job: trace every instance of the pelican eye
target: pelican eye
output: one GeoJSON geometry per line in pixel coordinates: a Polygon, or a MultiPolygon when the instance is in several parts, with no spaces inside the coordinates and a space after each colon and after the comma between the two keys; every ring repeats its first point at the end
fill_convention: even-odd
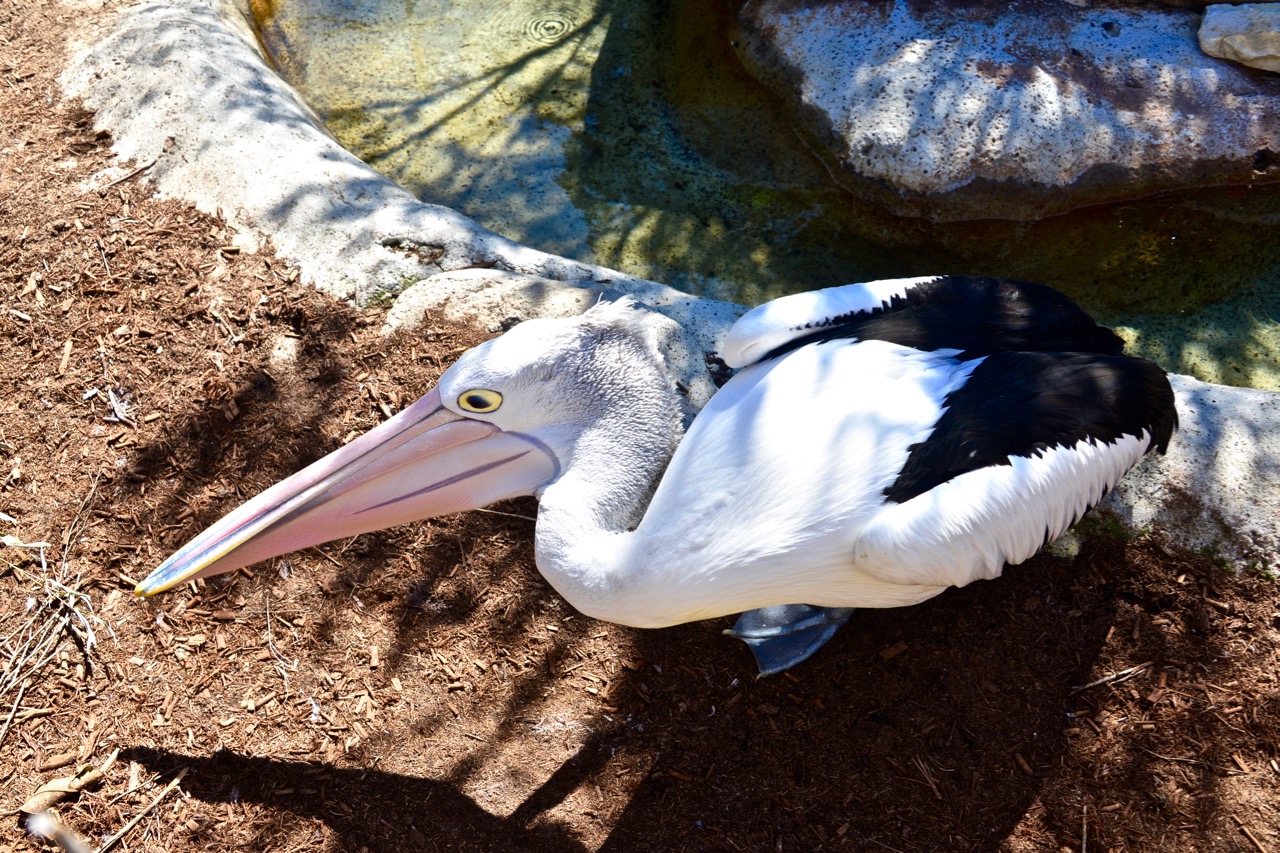
{"type": "Polygon", "coordinates": [[[457,402],[459,407],[464,410],[477,413],[489,413],[498,409],[502,402],[502,395],[495,391],[487,389],[472,389],[460,395],[457,402]]]}

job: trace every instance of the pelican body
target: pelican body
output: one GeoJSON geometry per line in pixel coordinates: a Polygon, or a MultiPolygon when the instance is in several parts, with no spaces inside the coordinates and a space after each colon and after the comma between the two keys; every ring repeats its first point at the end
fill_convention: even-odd
{"type": "Polygon", "coordinates": [[[857,607],[909,606],[1023,561],[1074,523],[1150,450],[1164,451],[1177,424],[1173,393],[1162,369],[1122,353],[1122,341],[1060,293],[1046,286],[999,279],[946,276],[869,282],[790,296],[753,308],[730,329],[720,355],[737,373],[715,394],[682,437],[681,399],[652,328],[631,301],[600,304],[576,318],[530,320],[464,354],[429,393],[388,421],[251,500],[193,539],[136,588],[144,596],[314,544],[531,493],[539,496],[535,559],[541,573],[576,609],[595,618],[649,629],[742,612],[732,633],[751,645],[763,674],[793,666],[826,642],[857,607]]]}

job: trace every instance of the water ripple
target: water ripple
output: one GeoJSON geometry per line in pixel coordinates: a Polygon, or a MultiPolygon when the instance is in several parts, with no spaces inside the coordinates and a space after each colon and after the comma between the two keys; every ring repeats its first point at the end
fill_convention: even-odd
{"type": "Polygon", "coordinates": [[[524,36],[528,41],[544,45],[553,45],[573,33],[580,23],[577,19],[576,10],[570,7],[559,7],[548,9],[538,10],[524,22],[522,30],[524,36]]]}

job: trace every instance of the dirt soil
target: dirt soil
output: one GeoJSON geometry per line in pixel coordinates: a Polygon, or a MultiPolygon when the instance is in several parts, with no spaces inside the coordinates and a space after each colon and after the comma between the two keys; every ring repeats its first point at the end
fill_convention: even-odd
{"type": "Polygon", "coordinates": [[[111,138],[56,90],[68,25],[91,12],[27,0],[0,0],[0,512],[0,650],[0,850],[38,850],[18,810],[43,784],[88,772],[99,778],[54,806],[64,826],[98,846],[121,831],[120,851],[554,851],[1063,850],[1280,851],[1280,617],[1274,580],[1229,574],[1206,558],[1171,552],[1156,538],[1093,537],[1075,558],[1045,557],[912,609],[861,612],[816,659],[783,676],[756,680],[747,648],[720,635],[728,618],[659,631],[630,630],[578,616],[539,579],[531,552],[533,501],[343,541],[141,603],[129,590],[167,554],[241,500],[385,418],[425,390],[478,333],[440,325],[384,339],[381,310],[356,310],[300,285],[286,260],[235,252],[225,223],[179,203],[155,199],[143,173],[110,184],[111,138]]]}

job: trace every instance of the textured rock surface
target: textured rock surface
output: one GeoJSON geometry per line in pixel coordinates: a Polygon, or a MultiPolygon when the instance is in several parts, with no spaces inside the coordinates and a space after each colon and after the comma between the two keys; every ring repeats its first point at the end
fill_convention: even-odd
{"type": "Polygon", "coordinates": [[[1280,3],[1237,5],[1214,5],[1206,8],[1199,34],[1201,48],[1210,55],[1234,61],[1252,67],[1280,73],[1280,3]]]}
{"type": "Polygon", "coordinates": [[[1160,528],[1179,544],[1200,548],[1243,565],[1273,572],[1280,569],[1280,428],[1280,394],[1204,383],[1190,377],[1175,375],[1170,377],[1175,392],[1180,424],[1166,456],[1149,456],[1118,484],[1102,505],[1116,513],[1130,529],[1160,528]]]}
{"type": "Polygon", "coordinates": [[[1056,0],[1025,0],[1013,4],[929,2],[925,0],[838,0],[834,2],[750,0],[741,11],[733,38],[746,67],[784,98],[817,151],[845,186],[902,214],[938,219],[1039,218],[1083,205],[1140,196],[1173,188],[1280,181],[1280,93],[1280,80],[1203,54],[1197,43],[1198,12],[1171,8],[1098,9],[1056,0]]]}

